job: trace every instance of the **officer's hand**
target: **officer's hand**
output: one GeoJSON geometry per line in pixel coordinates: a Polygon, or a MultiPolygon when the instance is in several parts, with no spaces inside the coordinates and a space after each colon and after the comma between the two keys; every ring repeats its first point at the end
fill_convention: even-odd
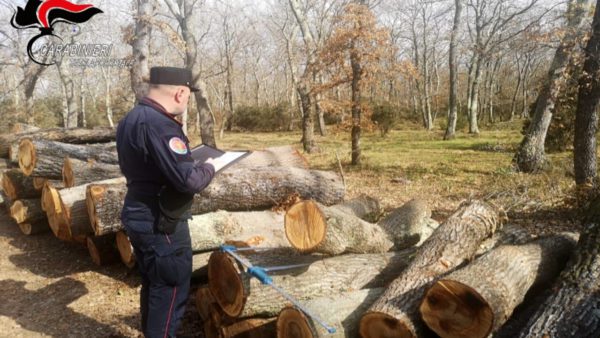
{"type": "Polygon", "coordinates": [[[225,161],[224,161],[219,158],[210,158],[204,163],[208,163],[211,164],[215,168],[215,172],[219,171],[221,169],[226,165],[225,161]]]}

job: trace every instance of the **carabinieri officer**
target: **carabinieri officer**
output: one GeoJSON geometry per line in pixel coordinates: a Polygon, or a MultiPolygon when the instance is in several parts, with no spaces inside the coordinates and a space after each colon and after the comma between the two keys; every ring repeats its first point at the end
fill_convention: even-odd
{"type": "Polygon", "coordinates": [[[153,67],[150,72],[150,86],[148,96],[144,98],[120,121],[117,131],[117,148],[120,168],[126,179],[128,188],[122,212],[121,219],[134,250],[142,280],[140,303],[142,331],[146,337],[174,337],[184,312],[189,290],[192,266],[192,250],[187,220],[193,195],[199,192],[209,184],[215,173],[216,162],[194,163],[189,148],[189,142],[182,129],[182,124],[174,118],[185,111],[191,92],[199,90],[191,87],[192,77],[190,71],[181,68],[167,67],[153,67]]]}

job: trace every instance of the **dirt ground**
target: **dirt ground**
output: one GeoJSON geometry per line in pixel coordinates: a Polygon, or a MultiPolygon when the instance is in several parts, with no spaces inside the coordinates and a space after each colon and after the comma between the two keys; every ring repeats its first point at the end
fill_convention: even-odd
{"type": "MultiPolygon", "coordinates": [[[[86,248],[72,244],[62,242],[55,238],[51,232],[32,236],[23,235],[16,224],[8,217],[5,207],[1,207],[0,215],[0,337],[142,337],[139,327],[138,298],[140,287],[140,281],[136,270],[129,270],[120,263],[105,267],[100,267],[93,264],[86,248]]],[[[199,319],[196,312],[191,296],[180,333],[185,336],[194,337],[201,337],[199,319]]]]}

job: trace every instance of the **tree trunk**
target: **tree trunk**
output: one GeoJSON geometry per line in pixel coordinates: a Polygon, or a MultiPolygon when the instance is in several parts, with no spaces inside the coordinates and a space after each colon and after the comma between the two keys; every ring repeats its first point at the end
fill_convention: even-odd
{"type": "Polygon", "coordinates": [[[32,178],[39,177],[54,180],[58,180],[62,179],[62,169],[64,161],[62,157],[49,156],[41,154],[35,156],[35,162],[33,162],[29,156],[20,156],[19,162],[20,171],[25,175],[32,178]],[[21,163],[26,163],[22,165],[21,163]]]}
{"type": "Polygon", "coordinates": [[[4,191],[6,195],[9,199],[14,201],[19,199],[38,198],[41,196],[41,192],[35,189],[33,185],[33,178],[26,176],[18,169],[10,169],[3,172],[2,177],[2,186],[4,191]]]}
{"type": "Polygon", "coordinates": [[[4,134],[0,135],[0,157],[7,157],[10,145],[14,142],[18,142],[21,138],[29,138],[39,140],[53,141],[65,143],[78,144],[110,142],[115,141],[116,136],[114,128],[95,128],[93,129],[77,128],[68,129],[64,128],[53,128],[51,129],[45,129],[38,131],[28,132],[16,134],[4,134]]]}
{"type": "Polygon", "coordinates": [[[304,306],[312,311],[330,326],[337,330],[334,334],[327,333],[327,330],[295,308],[291,307],[284,308],[279,314],[277,320],[277,332],[278,338],[294,337],[299,338],[339,338],[352,337],[356,336],[360,315],[370,307],[373,302],[383,293],[384,288],[375,288],[350,291],[330,296],[326,296],[303,302],[304,306]]]}
{"type": "MultiPolygon", "coordinates": [[[[267,253],[262,256],[255,255],[248,259],[254,264],[265,266],[302,263],[310,264],[303,268],[291,270],[288,274],[279,273],[272,276],[273,284],[291,294],[296,299],[302,302],[315,298],[334,295],[345,291],[380,287],[388,283],[407,265],[413,250],[381,254],[352,254],[327,258],[320,256],[311,256],[301,255],[295,256],[287,255],[277,256],[272,253],[267,253]],[[266,259],[270,262],[260,262],[260,259],[266,259]]],[[[240,274],[239,267],[228,254],[218,251],[212,254],[208,265],[209,287],[216,301],[225,313],[230,316],[242,318],[256,316],[268,317],[276,316],[288,302],[272,288],[245,273],[240,274]]]]}
{"type": "Polygon", "coordinates": [[[419,249],[416,256],[407,269],[402,272],[390,285],[382,296],[376,301],[362,318],[360,324],[360,333],[364,338],[383,337],[393,334],[403,337],[417,337],[426,329],[418,314],[418,306],[425,291],[438,277],[472,258],[480,244],[484,239],[489,237],[495,232],[497,224],[497,211],[481,201],[475,201],[470,204],[461,207],[441,225],[432,234],[419,249]]]}
{"type": "Polygon", "coordinates": [[[354,43],[352,43],[350,55],[350,59],[352,72],[351,91],[352,108],[351,106],[352,118],[351,143],[352,156],[351,165],[360,165],[361,150],[360,146],[361,124],[361,116],[362,112],[361,101],[361,87],[362,66],[360,62],[358,54],[360,52],[355,49],[354,43]]]}
{"type": "Polygon", "coordinates": [[[479,99],[479,82],[481,75],[481,69],[482,57],[480,54],[476,59],[474,67],[474,72],[472,82],[471,91],[471,100],[469,108],[469,134],[479,134],[478,121],[478,113],[479,105],[478,107],[479,99]]]}
{"type": "Polygon", "coordinates": [[[455,133],[457,117],[457,73],[458,69],[456,51],[458,28],[459,30],[462,7],[462,0],[455,0],[455,9],[454,18],[450,41],[449,52],[449,97],[448,119],[446,131],[444,136],[444,140],[449,140],[455,138],[455,133]]]}
{"type": "Polygon", "coordinates": [[[10,209],[10,215],[16,223],[37,223],[42,222],[46,220],[46,216],[45,212],[41,209],[41,203],[39,197],[34,199],[22,199],[14,201],[10,209]]]}
{"type": "Polygon", "coordinates": [[[566,14],[567,18],[566,31],[560,45],[556,51],[548,73],[547,79],[540,91],[535,106],[532,119],[526,134],[521,143],[513,161],[514,161],[517,170],[524,172],[536,172],[544,168],[545,162],[545,154],[544,147],[547,131],[551,121],[557,97],[562,90],[565,84],[567,76],[567,67],[570,61],[573,57],[574,50],[574,46],[580,38],[585,30],[581,29],[582,24],[585,20],[586,14],[591,7],[587,5],[591,0],[571,0],[566,14]]]}
{"type": "MultiPolygon", "coordinates": [[[[302,201],[295,204],[286,212],[285,221],[285,232],[291,246],[303,252],[312,251],[332,255],[337,255],[345,252],[354,253],[383,253],[395,248],[406,248],[416,243],[407,232],[403,232],[410,226],[399,223],[409,217],[411,207],[401,208],[399,216],[390,218],[378,225],[364,221],[357,215],[346,207],[336,205],[328,207],[319,204],[313,201],[302,201]],[[413,242],[406,243],[407,239],[413,242]]],[[[421,238],[420,231],[415,237],[421,238]]],[[[419,223],[425,222],[419,219],[419,223]]]]}
{"type": "Polygon", "coordinates": [[[377,224],[391,235],[395,244],[394,250],[399,250],[413,246],[420,246],[426,239],[430,237],[433,232],[439,225],[437,222],[431,219],[431,211],[424,200],[412,199],[390,213],[377,224]]]}
{"type": "Polygon", "coordinates": [[[115,234],[110,234],[102,236],[87,236],[87,247],[92,260],[95,264],[99,266],[108,265],[119,261],[119,253],[116,247],[115,240],[115,234]]]}
{"type": "Polygon", "coordinates": [[[461,269],[453,272],[435,283],[426,293],[420,308],[421,315],[427,326],[442,337],[484,338],[499,329],[508,319],[518,305],[522,303],[529,290],[547,287],[559,274],[574,249],[577,236],[566,234],[544,237],[526,245],[504,245],[493,250],[461,269]]]}
{"type": "Polygon", "coordinates": [[[304,84],[300,84],[297,90],[300,98],[302,109],[303,114],[302,119],[302,129],[303,133],[302,138],[303,148],[305,152],[309,153],[313,153],[316,149],[316,144],[314,140],[314,122],[311,104],[311,95],[308,88],[306,88],[304,84]]]}
{"type": "MultiPolygon", "coordinates": [[[[579,80],[578,89],[578,97],[575,121],[574,142],[574,164],[575,180],[580,192],[591,196],[596,185],[597,167],[597,156],[596,135],[598,124],[598,115],[597,110],[600,99],[600,81],[598,77],[600,69],[600,12],[600,1],[596,8],[592,25],[592,34],[585,49],[585,61],[583,67],[583,72],[579,80]]],[[[585,199],[590,196],[581,196],[585,199]]]]}
{"type": "Polygon", "coordinates": [[[87,183],[120,177],[122,174],[119,165],[110,164],[98,162],[92,160],[86,161],[65,157],[62,172],[62,176],[64,187],[68,188],[87,183]]]}
{"type": "MultiPolygon", "coordinates": [[[[313,199],[323,204],[330,205],[340,202],[344,195],[344,188],[340,178],[335,174],[329,172],[278,167],[253,167],[228,170],[217,175],[206,189],[194,196],[194,200],[190,210],[190,214],[197,215],[218,210],[238,211],[266,209],[284,202],[291,196],[297,193],[302,199],[313,199]]],[[[111,232],[121,229],[120,214],[127,188],[124,183],[110,185],[95,184],[88,187],[87,205],[92,224],[98,236],[106,231],[111,232]]]]}
{"type": "Polygon", "coordinates": [[[530,318],[526,327],[521,333],[520,337],[540,338],[545,337],[555,338],[560,337],[594,338],[600,336],[600,320],[598,316],[598,310],[600,306],[600,199],[596,199],[589,209],[584,230],[581,234],[574,254],[561,274],[559,280],[552,289],[557,291],[553,292],[549,297],[530,318]]]}
{"type": "Polygon", "coordinates": [[[132,53],[135,60],[130,70],[131,87],[136,97],[138,103],[148,92],[149,67],[151,28],[150,20],[153,14],[153,3],[141,0],[135,0],[136,12],[134,32],[133,36],[130,42],[132,47],[132,53]]]}

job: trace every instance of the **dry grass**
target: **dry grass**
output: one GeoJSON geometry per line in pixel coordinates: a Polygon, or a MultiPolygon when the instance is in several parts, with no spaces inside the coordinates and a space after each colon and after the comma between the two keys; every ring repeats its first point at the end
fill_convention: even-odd
{"type": "MultiPolygon", "coordinates": [[[[360,166],[350,166],[350,134],[345,131],[331,131],[327,137],[315,137],[321,152],[305,155],[313,169],[338,171],[337,153],[342,163],[349,197],[365,194],[378,197],[386,209],[394,208],[415,197],[427,200],[434,212],[434,217],[442,220],[463,201],[474,198],[482,198],[507,211],[510,221],[543,229],[549,225],[572,226],[572,214],[566,212],[574,186],[571,153],[549,154],[550,167],[547,171],[536,175],[518,173],[512,169],[511,160],[521,138],[518,127],[507,130],[485,130],[479,137],[460,133],[456,139],[449,141],[442,141],[442,132],[429,132],[421,130],[393,130],[385,138],[376,133],[363,133],[361,143],[363,158],[360,166]]],[[[260,149],[269,146],[291,144],[301,151],[300,132],[286,133],[228,133],[217,143],[221,149],[260,149]]]]}

